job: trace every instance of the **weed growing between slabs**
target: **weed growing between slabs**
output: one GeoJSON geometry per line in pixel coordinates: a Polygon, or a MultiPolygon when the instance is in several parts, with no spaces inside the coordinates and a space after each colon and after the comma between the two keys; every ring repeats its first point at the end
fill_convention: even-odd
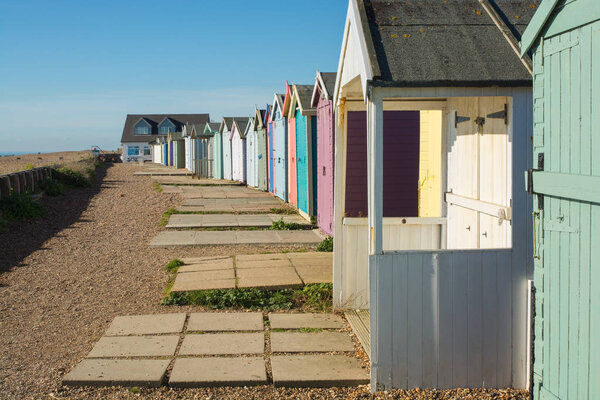
{"type": "Polygon", "coordinates": [[[161,305],[195,305],[207,307],[213,309],[239,309],[262,310],[268,311],[298,309],[305,311],[326,312],[332,312],[332,284],[327,283],[315,284],[309,284],[299,289],[265,290],[255,288],[196,291],[174,293],[170,291],[175,279],[176,274],[180,266],[184,264],[180,259],[173,259],[164,268],[171,273],[167,286],[164,292],[165,296],[162,301],[161,305]]]}
{"type": "Polygon", "coordinates": [[[327,237],[317,246],[317,251],[322,252],[333,252],[333,237],[329,236],[331,237],[327,237]]]}
{"type": "Polygon", "coordinates": [[[309,284],[299,289],[265,290],[255,288],[214,290],[168,293],[162,300],[161,305],[195,305],[207,307],[213,309],[243,309],[268,311],[298,309],[303,311],[324,312],[332,312],[332,284],[325,283],[323,284],[309,284]]]}
{"type": "Polygon", "coordinates": [[[312,227],[309,225],[304,225],[296,223],[288,223],[284,222],[283,218],[281,218],[277,221],[273,222],[271,227],[268,229],[275,230],[298,230],[309,229],[312,227]]]}
{"type": "Polygon", "coordinates": [[[164,192],[163,191],[163,189],[160,183],[156,182],[153,184],[153,188],[159,192],[160,193],[164,192]]]}

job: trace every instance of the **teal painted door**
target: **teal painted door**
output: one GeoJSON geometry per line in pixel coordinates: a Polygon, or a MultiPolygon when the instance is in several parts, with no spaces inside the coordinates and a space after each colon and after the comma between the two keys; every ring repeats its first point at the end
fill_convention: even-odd
{"type": "Polygon", "coordinates": [[[309,202],[309,197],[308,192],[309,188],[308,183],[308,167],[307,124],[307,117],[302,115],[299,110],[296,113],[296,145],[297,167],[297,191],[298,209],[308,214],[309,210],[308,206],[309,202]]]}
{"type": "Polygon", "coordinates": [[[534,284],[535,288],[534,369],[534,395],[536,399],[583,400],[600,398],[600,21],[544,40],[534,51],[534,165],[540,171],[530,171],[528,186],[534,195],[534,284]]]}

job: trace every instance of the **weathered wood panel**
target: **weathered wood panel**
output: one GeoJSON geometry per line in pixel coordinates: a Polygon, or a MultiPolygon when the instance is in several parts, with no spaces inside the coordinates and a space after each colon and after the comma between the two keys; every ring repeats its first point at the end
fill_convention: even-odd
{"type": "Polygon", "coordinates": [[[377,390],[393,388],[513,387],[524,388],[522,376],[526,373],[526,365],[513,365],[512,359],[522,357],[517,353],[522,347],[514,344],[527,342],[527,320],[518,310],[527,310],[527,295],[522,295],[513,302],[513,279],[515,274],[525,281],[524,269],[512,265],[510,248],[493,250],[450,250],[393,252],[371,256],[371,382],[377,390]]]}
{"type": "MultiPolygon", "coordinates": [[[[344,242],[342,256],[342,285],[336,287],[336,292],[334,296],[336,308],[368,308],[369,302],[368,243],[368,227],[366,218],[344,218],[343,233],[344,242]]],[[[443,233],[445,229],[445,218],[384,218],[383,237],[383,244],[384,250],[404,250],[439,249],[444,247],[443,233]]]]}
{"type": "Polygon", "coordinates": [[[317,167],[316,171],[317,181],[317,221],[319,228],[329,235],[333,235],[334,226],[333,225],[334,183],[334,131],[333,104],[331,100],[324,99],[320,99],[317,108],[317,167]]]}
{"type": "Polygon", "coordinates": [[[593,180],[600,176],[600,99],[600,20],[565,32],[565,22],[576,26],[591,15],[584,2],[576,1],[559,10],[558,15],[550,19],[549,26],[544,30],[545,40],[534,47],[534,96],[535,102],[534,157],[544,154],[544,172],[534,176],[534,191],[536,178],[544,196],[542,203],[535,197],[536,211],[534,215],[535,243],[535,260],[534,285],[536,290],[534,388],[534,396],[541,399],[595,399],[600,391],[600,301],[594,290],[600,286],[600,275],[597,266],[600,262],[600,206],[594,194],[593,180]],[[564,32],[552,38],[548,32],[564,32]],[[579,7],[580,15],[571,14],[579,7]]]}

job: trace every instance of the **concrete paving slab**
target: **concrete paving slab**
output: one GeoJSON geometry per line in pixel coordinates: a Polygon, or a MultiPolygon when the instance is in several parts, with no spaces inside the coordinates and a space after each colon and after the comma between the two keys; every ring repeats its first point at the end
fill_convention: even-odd
{"type": "Polygon", "coordinates": [[[208,179],[193,179],[192,177],[184,176],[152,176],[152,179],[162,184],[180,185],[201,186],[209,186],[232,185],[238,186],[242,183],[235,181],[222,180],[208,179]]]}
{"type": "Polygon", "coordinates": [[[163,185],[161,185],[163,195],[164,194],[180,194],[183,192],[182,191],[181,187],[177,186],[163,185]]]}
{"type": "Polygon", "coordinates": [[[164,336],[122,336],[102,337],[94,346],[92,350],[87,357],[92,358],[132,357],[170,356],[174,356],[179,340],[179,335],[168,335],[164,336]]]}
{"type": "Polygon", "coordinates": [[[264,360],[260,357],[218,358],[180,358],[176,359],[169,382],[169,386],[174,387],[203,387],[226,386],[247,386],[265,384],[267,383],[266,369],[264,360]]]}
{"type": "Polygon", "coordinates": [[[213,270],[205,271],[189,272],[185,272],[179,273],[177,277],[181,276],[184,280],[195,281],[213,280],[220,279],[218,280],[228,279],[235,279],[235,273],[233,267],[228,269],[213,270]]]}
{"type": "Polygon", "coordinates": [[[114,318],[111,324],[105,333],[105,336],[149,335],[160,334],[178,333],[182,332],[186,317],[186,313],[173,313],[169,314],[142,315],[122,316],[118,316],[114,318]]]}
{"type": "Polygon", "coordinates": [[[142,171],[138,171],[134,172],[133,176],[190,176],[193,174],[186,170],[179,170],[159,169],[149,168],[142,171]]]}
{"type": "Polygon", "coordinates": [[[288,260],[287,254],[275,253],[273,254],[263,254],[241,255],[236,255],[236,261],[239,265],[240,262],[271,260],[288,260]]]}
{"type": "Polygon", "coordinates": [[[229,269],[233,270],[233,261],[231,257],[227,259],[215,260],[206,262],[192,263],[181,266],[178,270],[179,273],[192,272],[208,271],[225,270],[229,269]]]}
{"type": "Polygon", "coordinates": [[[220,331],[260,331],[264,330],[263,315],[259,312],[239,313],[191,313],[187,329],[189,331],[201,331],[205,332],[220,331]]]}
{"type": "Polygon", "coordinates": [[[197,231],[195,238],[195,245],[220,245],[237,244],[236,236],[237,236],[235,231],[197,231]]]}
{"type": "Polygon", "coordinates": [[[223,260],[227,260],[225,259],[231,260],[231,256],[207,256],[205,257],[186,257],[180,258],[184,263],[188,264],[192,264],[209,263],[214,261],[223,260]]]}
{"type": "MultiPolygon", "coordinates": [[[[235,278],[215,279],[206,279],[202,276],[203,272],[189,272],[182,274],[178,274],[172,287],[170,292],[181,292],[203,290],[210,290],[231,289],[235,288],[235,278]]],[[[220,271],[207,271],[210,272],[227,272],[224,270],[220,271]]]]}
{"type": "Polygon", "coordinates": [[[269,313],[269,319],[271,328],[276,329],[291,329],[310,328],[333,329],[339,329],[344,327],[343,319],[335,314],[300,313],[269,313]]]}
{"type": "Polygon", "coordinates": [[[355,358],[343,355],[299,355],[297,356],[271,356],[271,363],[273,375],[273,382],[275,386],[294,387],[323,387],[350,386],[369,383],[370,379],[369,375],[365,369],[361,368],[359,361],[355,358]]]}
{"type": "Polygon", "coordinates": [[[253,231],[236,231],[236,243],[241,244],[277,244],[281,242],[280,238],[275,230],[255,230],[253,231]]]}
{"type": "Polygon", "coordinates": [[[286,259],[274,259],[252,260],[247,261],[243,260],[240,260],[238,255],[238,259],[236,261],[236,269],[245,269],[252,268],[250,269],[259,268],[291,268],[292,266],[291,262],[286,259]]]}
{"type": "Polygon", "coordinates": [[[271,277],[275,277],[279,278],[283,280],[288,280],[299,277],[293,267],[289,266],[290,267],[274,267],[252,268],[246,268],[237,270],[237,276],[239,279],[246,278],[256,278],[271,277]]]}
{"type": "Polygon", "coordinates": [[[324,239],[318,232],[318,230],[296,230],[288,231],[280,230],[282,231],[277,231],[280,237],[281,243],[293,243],[297,244],[304,243],[319,243],[324,239]]]}
{"type": "Polygon", "coordinates": [[[81,363],[76,366],[70,373],[66,375],[62,382],[64,385],[73,386],[130,386],[159,387],[162,381],[171,360],[117,360],[95,359],[84,359],[81,363]]]}
{"type": "Polygon", "coordinates": [[[324,283],[331,283],[333,278],[333,273],[332,266],[325,266],[321,267],[296,267],[296,271],[302,280],[305,284],[324,283]]]}
{"type": "Polygon", "coordinates": [[[264,332],[257,333],[229,333],[207,334],[190,334],[186,335],[179,351],[179,355],[230,355],[253,354],[260,354],[264,353],[264,332]]]}
{"type": "Polygon", "coordinates": [[[273,198],[237,198],[215,199],[200,199],[196,198],[190,199],[183,199],[182,206],[206,206],[204,207],[212,206],[231,206],[235,207],[256,206],[260,205],[265,206],[271,205],[276,206],[281,204],[280,201],[273,198]]]}
{"type": "Polygon", "coordinates": [[[157,234],[150,242],[149,247],[154,248],[185,246],[193,246],[196,244],[195,240],[196,236],[196,232],[192,231],[162,231],[157,234]]]}
{"type": "Polygon", "coordinates": [[[253,230],[239,231],[230,230],[226,231],[166,231],[160,232],[154,237],[150,243],[151,248],[181,247],[190,246],[213,245],[258,244],[317,244],[322,240],[321,236],[313,230],[278,231],[274,230],[253,230]]]}
{"type": "Polygon", "coordinates": [[[283,279],[279,277],[262,277],[258,278],[254,277],[247,278],[238,278],[237,288],[255,288],[267,290],[277,290],[293,288],[300,287],[303,285],[299,277],[287,279],[283,279]]]}
{"type": "Polygon", "coordinates": [[[355,350],[354,346],[348,334],[341,332],[336,332],[325,331],[321,332],[313,332],[309,333],[301,332],[271,332],[270,336],[271,342],[271,352],[284,352],[288,353],[303,352],[331,352],[335,351],[344,352],[351,352],[355,350]]]}
{"type": "Polygon", "coordinates": [[[333,252],[295,252],[293,253],[287,253],[288,258],[293,261],[303,262],[310,261],[328,261],[333,262],[333,252]]]}

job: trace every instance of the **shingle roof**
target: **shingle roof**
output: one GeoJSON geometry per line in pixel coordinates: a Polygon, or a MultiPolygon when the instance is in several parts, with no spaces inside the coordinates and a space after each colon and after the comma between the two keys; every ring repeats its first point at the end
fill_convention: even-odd
{"type": "Polygon", "coordinates": [[[326,89],[330,96],[333,95],[336,78],[337,73],[335,72],[321,72],[322,79],[326,89]]]}
{"type": "MultiPolygon", "coordinates": [[[[367,24],[363,21],[363,29],[368,29],[373,41],[371,51],[375,52],[381,75],[375,78],[375,84],[418,86],[464,85],[469,86],[497,85],[506,86],[531,85],[531,76],[507,41],[477,0],[358,0],[364,7],[367,18],[367,24]]],[[[489,0],[518,39],[542,0],[489,0]]]]}
{"type": "Polygon", "coordinates": [[[220,123],[218,122],[209,122],[208,124],[211,130],[216,132],[217,131],[218,131],[220,127],[220,123]]]}
{"type": "Polygon", "coordinates": [[[305,111],[312,109],[311,103],[311,99],[314,85],[294,85],[296,90],[299,104],[302,110],[305,111]]]}
{"type": "Polygon", "coordinates": [[[203,125],[210,120],[209,114],[128,114],[124,126],[121,141],[122,143],[137,142],[150,142],[155,140],[158,136],[158,126],[163,119],[167,117],[174,123],[176,124],[176,130],[181,132],[183,125],[188,123],[191,124],[203,125]],[[134,135],[133,130],[136,123],[142,118],[152,125],[152,135],[134,135]]]}

